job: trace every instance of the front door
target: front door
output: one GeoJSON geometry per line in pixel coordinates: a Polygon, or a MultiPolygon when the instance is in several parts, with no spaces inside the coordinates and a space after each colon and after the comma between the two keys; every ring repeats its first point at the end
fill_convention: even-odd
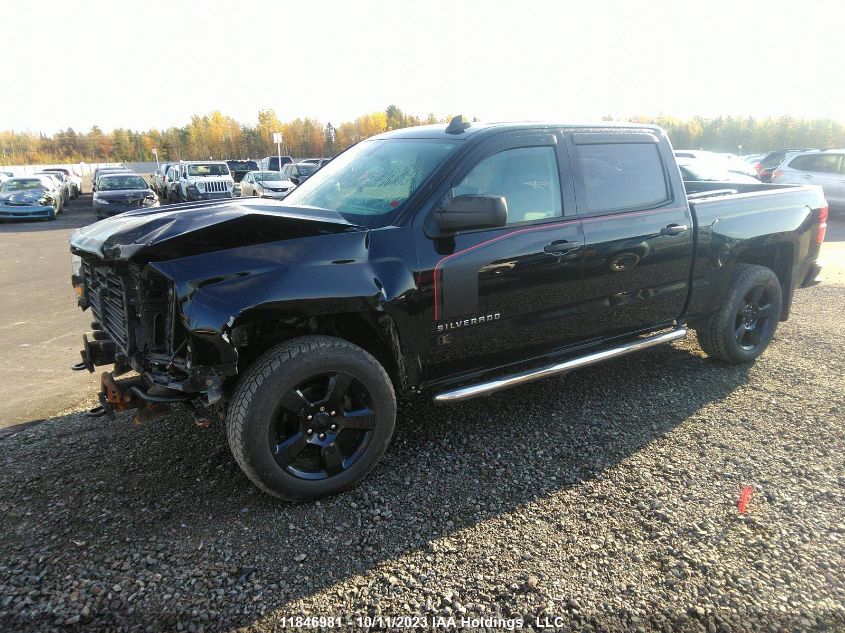
{"type": "Polygon", "coordinates": [[[578,311],[584,257],[582,225],[574,213],[574,194],[565,150],[555,135],[547,132],[502,133],[481,144],[451,179],[448,195],[492,195],[505,197],[509,218],[506,227],[470,231],[443,238],[431,238],[419,226],[416,235],[424,297],[431,321],[425,364],[429,381],[528,359],[576,341],[580,335],[578,311]]]}
{"type": "Polygon", "coordinates": [[[670,322],[682,313],[688,295],[694,228],[684,191],[672,191],[667,165],[674,159],[668,149],[663,156],[657,137],[649,133],[577,134],[568,137],[567,142],[571,152],[579,213],[582,220],[585,239],[584,311],[584,337],[591,338],[622,334],[670,322]]]}

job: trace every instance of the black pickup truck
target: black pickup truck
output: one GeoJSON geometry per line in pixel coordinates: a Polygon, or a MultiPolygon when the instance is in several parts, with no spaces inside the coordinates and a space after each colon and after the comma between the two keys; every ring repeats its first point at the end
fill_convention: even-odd
{"type": "Polygon", "coordinates": [[[324,167],[281,202],[254,199],[211,201],[129,212],[84,228],[72,235],[73,281],[81,308],[91,308],[94,322],[76,370],[114,363],[114,371],[103,373],[100,413],[137,408],[140,419],[152,418],[170,402],[183,402],[201,425],[213,410],[225,419],[232,453],[248,477],[265,492],[287,499],[305,500],[336,492],[361,480],[377,463],[393,435],[397,393],[427,392],[443,404],[471,398],[684,337],[693,328],[704,351],[723,362],[752,362],[767,348],[779,321],[787,319],[795,290],[818,282],[817,258],[826,228],[827,205],[818,186],[683,183],[668,139],[658,127],[633,125],[471,124],[458,117],[449,124],[397,130],[357,144],[324,167]]]}

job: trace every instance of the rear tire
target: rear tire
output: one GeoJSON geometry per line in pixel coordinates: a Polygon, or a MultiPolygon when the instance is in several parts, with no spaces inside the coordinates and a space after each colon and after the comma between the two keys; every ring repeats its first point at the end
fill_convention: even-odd
{"type": "Polygon", "coordinates": [[[731,363],[750,363],[757,359],[765,350],[771,341],[779,322],[782,309],[782,291],[780,283],[774,272],[762,266],[747,264],[737,264],[723,302],[718,311],[703,323],[695,328],[701,348],[710,356],[731,363]]]}
{"type": "Polygon", "coordinates": [[[366,351],[342,339],[326,336],[304,336],[280,344],[268,350],[252,364],[239,381],[228,411],[227,436],[232,453],[242,470],[257,487],[273,496],[292,501],[304,501],[337,493],[358,483],[375,467],[389,444],[395,423],[396,403],[393,386],[383,367],[366,351]]]}

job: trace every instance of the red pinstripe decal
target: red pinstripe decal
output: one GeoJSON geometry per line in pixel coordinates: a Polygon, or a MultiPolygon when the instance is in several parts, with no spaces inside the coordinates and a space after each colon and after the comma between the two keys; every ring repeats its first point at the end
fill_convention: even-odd
{"type": "Polygon", "coordinates": [[[444,257],[439,260],[435,265],[433,273],[434,312],[433,317],[435,321],[439,320],[439,314],[438,273],[442,265],[449,260],[463,254],[487,245],[515,235],[574,224],[580,221],[584,223],[593,222],[618,217],[628,217],[686,210],[687,206],[677,207],[654,209],[636,212],[620,213],[608,215],[594,216],[586,218],[579,218],[563,222],[543,225],[521,229],[495,237],[444,257]]]}
{"type": "Polygon", "coordinates": [[[444,257],[439,260],[435,265],[433,274],[434,288],[434,321],[439,320],[439,301],[437,283],[438,271],[443,263],[453,258],[487,245],[515,235],[574,224],[578,222],[578,218],[564,222],[537,226],[518,230],[495,237],[444,257]]]}

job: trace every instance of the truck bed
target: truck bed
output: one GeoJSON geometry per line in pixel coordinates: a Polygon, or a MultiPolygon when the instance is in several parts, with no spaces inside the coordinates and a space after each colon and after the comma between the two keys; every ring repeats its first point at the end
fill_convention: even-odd
{"type": "Polygon", "coordinates": [[[696,226],[696,245],[692,269],[692,290],[687,314],[691,319],[708,314],[725,290],[733,262],[758,263],[774,270],[781,280],[784,294],[783,320],[787,319],[794,289],[806,284],[807,277],[819,272],[814,267],[821,247],[814,238],[819,222],[819,209],[826,205],[821,187],[813,185],[785,185],[761,183],[735,184],[700,182],[684,182],[687,198],[696,226]]]}

